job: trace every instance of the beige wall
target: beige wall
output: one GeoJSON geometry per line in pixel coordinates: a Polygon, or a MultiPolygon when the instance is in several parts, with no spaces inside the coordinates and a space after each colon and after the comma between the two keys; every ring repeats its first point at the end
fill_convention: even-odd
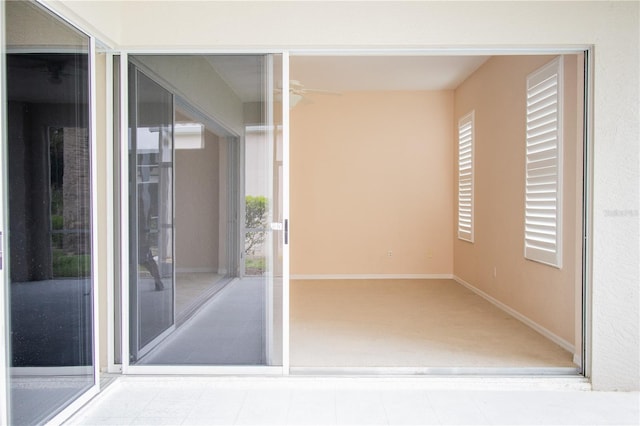
{"type": "Polygon", "coordinates": [[[295,107],[291,112],[291,275],[451,274],[452,270],[452,131],[453,91],[437,91],[433,92],[359,92],[345,93],[341,96],[315,96],[312,104],[303,103],[295,107]]]}
{"type": "Polygon", "coordinates": [[[175,150],[175,223],[176,270],[180,271],[209,272],[218,270],[219,218],[219,160],[218,137],[211,132],[205,131],[205,148],[201,150],[175,150]]]}
{"type": "Polygon", "coordinates": [[[575,194],[581,194],[577,167],[582,158],[578,155],[582,134],[576,107],[577,97],[577,55],[564,57],[564,78],[563,202],[563,264],[561,269],[526,260],[523,247],[524,223],[526,76],[551,60],[550,56],[500,56],[491,58],[455,90],[455,122],[470,111],[475,110],[475,201],[474,210],[475,242],[471,243],[454,238],[454,269],[455,275],[537,323],[573,346],[576,341],[574,298],[576,289],[580,284],[579,266],[580,252],[576,250],[582,213],[575,194]]]}

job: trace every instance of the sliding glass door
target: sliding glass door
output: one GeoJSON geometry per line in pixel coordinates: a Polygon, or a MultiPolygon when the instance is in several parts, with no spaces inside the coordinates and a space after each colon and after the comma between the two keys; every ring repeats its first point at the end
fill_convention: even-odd
{"type": "Polygon", "coordinates": [[[92,145],[90,119],[90,39],[37,4],[29,2],[6,2],[6,84],[6,93],[2,100],[6,109],[6,138],[2,142],[3,151],[7,156],[2,168],[6,171],[3,191],[8,228],[4,227],[7,251],[3,254],[2,267],[8,322],[5,329],[9,371],[9,424],[40,424],[50,420],[95,385],[93,304],[94,298],[94,260],[92,208],[92,145]]]}
{"type": "Polygon", "coordinates": [[[174,142],[173,95],[131,64],[130,68],[129,103],[130,143],[129,160],[130,228],[130,287],[129,291],[131,327],[129,336],[130,340],[131,361],[136,361],[173,329],[175,320],[174,316],[173,217],[173,158],[174,142]]]}
{"type": "Polygon", "coordinates": [[[127,163],[128,237],[128,348],[125,353],[125,372],[162,372],[164,367],[171,366],[171,371],[206,371],[206,367],[282,366],[283,269],[286,226],[284,211],[282,120],[282,64],[280,55],[140,55],[128,57],[128,112],[127,155],[122,159],[127,163]]]}

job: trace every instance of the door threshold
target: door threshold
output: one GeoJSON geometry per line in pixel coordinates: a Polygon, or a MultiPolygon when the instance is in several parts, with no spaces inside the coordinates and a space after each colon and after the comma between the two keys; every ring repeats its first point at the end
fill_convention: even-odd
{"type": "Polygon", "coordinates": [[[369,375],[345,374],[335,375],[321,374],[311,375],[293,371],[288,375],[274,367],[261,367],[262,375],[255,371],[228,369],[224,373],[221,369],[215,373],[198,371],[191,374],[168,374],[157,372],[153,374],[132,374],[118,376],[116,382],[181,383],[199,383],[207,385],[226,383],[271,385],[275,387],[289,390],[301,387],[310,387],[316,389],[372,389],[389,386],[405,389],[415,389],[451,391],[467,390],[472,391],[591,391],[592,387],[589,379],[579,375],[566,375],[562,376],[548,375],[492,375],[369,375]]]}
{"type": "Polygon", "coordinates": [[[577,367],[290,367],[290,375],[333,376],[456,376],[492,377],[496,376],[505,377],[549,376],[562,377],[575,377],[584,378],[577,367]]]}

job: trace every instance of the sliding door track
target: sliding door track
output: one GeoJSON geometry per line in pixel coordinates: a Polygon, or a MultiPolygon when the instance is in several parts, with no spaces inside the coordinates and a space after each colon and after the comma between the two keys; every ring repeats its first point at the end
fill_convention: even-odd
{"type": "Polygon", "coordinates": [[[344,375],[351,376],[479,376],[560,376],[583,377],[579,368],[569,367],[290,367],[290,375],[297,375],[322,376],[340,376],[344,375]]]}

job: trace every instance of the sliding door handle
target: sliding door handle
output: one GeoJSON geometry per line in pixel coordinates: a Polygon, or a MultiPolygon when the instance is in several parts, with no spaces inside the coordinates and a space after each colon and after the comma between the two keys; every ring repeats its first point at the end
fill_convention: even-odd
{"type": "Polygon", "coordinates": [[[289,232],[288,219],[285,219],[284,224],[284,243],[285,245],[288,244],[289,236],[289,232]]]}
{"type": "Polygon", "coordinates": [[[288,223],[288,219],[284,219],[284,223],[276,222],[271,223],[270,226],[271,230],[278,231],[284,231],[284,243],[288,245],[289,228],[288,223]]]}

